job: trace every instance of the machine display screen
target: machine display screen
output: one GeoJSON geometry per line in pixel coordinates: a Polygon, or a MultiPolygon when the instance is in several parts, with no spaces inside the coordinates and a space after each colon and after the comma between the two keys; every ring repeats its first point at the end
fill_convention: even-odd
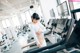
{"type": "Polygon", "coordinates": [[[76,13],[76,20],[78,21],[80,18],[80,12],[76,13]]]}
{"type": "Polygon", "coordinates": [[[64,17],[65,16],[69,15],[69,12],[67,2],[66,1],[62,3],[57,6],[58,12],[59,15],[64,17]]]}

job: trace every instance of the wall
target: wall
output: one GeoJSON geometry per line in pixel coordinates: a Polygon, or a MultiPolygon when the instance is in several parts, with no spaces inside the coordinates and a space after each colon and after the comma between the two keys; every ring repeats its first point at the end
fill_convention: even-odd
{"type": "Polygon", "coordinates": [[[50,18],[59,18],[57,10],[56,6],[57,8],[57,5],[56,0],[40,0],[40,3],[44,17],[46,24],[48,22],[50,18]],[[51,17],[50,15],[50,11],[53,7],[56,17],[51,17]]]}

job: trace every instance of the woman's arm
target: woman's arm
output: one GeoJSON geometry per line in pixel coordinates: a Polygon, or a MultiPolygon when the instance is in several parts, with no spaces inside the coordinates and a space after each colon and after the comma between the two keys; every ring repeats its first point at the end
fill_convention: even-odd
{"type": "Polygon", "coordinates": [[[46,29],[40,22],[39,25],[41,28],[42,32],[46,31],[46,29]]]}
{"type": "Polygon", "coordinates": [[[30,26],[30,29],[35,41],[36,41],[37,44],[40,44],[38,39],[37,36],[36,32],[35,31],[33,26],[30,26]]]}

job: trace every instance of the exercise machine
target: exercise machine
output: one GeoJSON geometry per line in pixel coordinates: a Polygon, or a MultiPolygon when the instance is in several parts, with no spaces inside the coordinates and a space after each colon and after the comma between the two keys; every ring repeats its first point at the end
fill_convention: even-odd
{"type": "Polygon", "coordinates": [[[79,12],[80,10],[80,9],[76,9],[76,10],[71,11],[72,16],[73,15],[71,21],[69,29],[66,35],[66,38],[59,42],[55,44],[41,48],[32,50],[27,52],[28,53],[56,53],[58,51],[69,48],[74,47],[80,48],[80,40],[79,42],[80,38],[79,34],[80,36],[79,30],[80,32],[80,20],[77,22],[75,27],[74,28],[75,19],[74,18],[75,14],[73,13],[79,12]]]}

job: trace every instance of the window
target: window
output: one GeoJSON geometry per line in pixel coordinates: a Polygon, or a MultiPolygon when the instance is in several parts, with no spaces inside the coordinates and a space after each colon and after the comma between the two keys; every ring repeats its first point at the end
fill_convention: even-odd
{"type": "Polygon", "coordinates": [[[25,13],[22,13],[21,16],[23,24],[25,24],[26,18],[25,13]]]}
{"type": "Polygon", "coordinates": [[[19,26],[20,24],[17,16],[14,16],[12,19],[12,20],[14,24],[14,26],[19,26]]]}
{"type": "Polygon", "coordinates": [[[10,21],[7,19],[5,20],[6,22],[7,27],[8,27],[12,26],[10,25],[10,21]]]}
{"type": "Polygon", "coordinates": [[[31,21],[31,16],[29,12],[29,11],[24,12],[26,13],[21,13],[21,16],[23,24],[30,23],[31,21]]]}
{"type": "Polygon", "coordinates": [[[4,28],[8,27],[7,26],[5,20],[2,20],[3,29],[4,28]]]}
{"type": "Polygon", "coordinates": [[[26,22],[29,23],[31,22],[31,16],[29,12],[27,10],[25,13],[27,19],[26,22]]]}
{"type": "Polygon", "coordinates": [[[3,28],[6,28],[11,26],[9,20],[7,19],[3,20],[2,21],[3,28]]]}

